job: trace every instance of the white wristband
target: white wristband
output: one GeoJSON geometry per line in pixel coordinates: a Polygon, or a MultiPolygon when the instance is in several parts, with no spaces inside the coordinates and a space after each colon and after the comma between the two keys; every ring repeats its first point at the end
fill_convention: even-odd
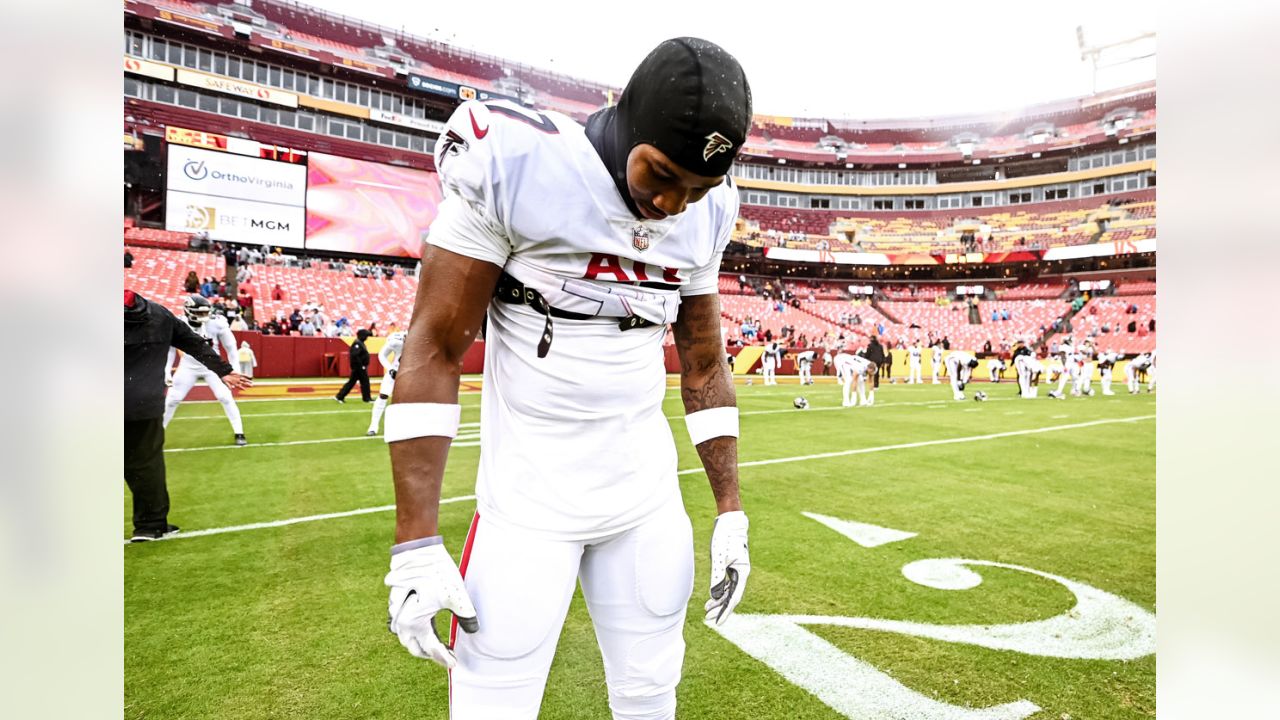
{"type": "Polygon", "coordinates": [[[438,436],[452,438],[456,436],[460,418],[460,404],[419,403],[394,403],[386,408],[384,437],[387,443],[429,436],[438,436]]]}
{"type": "Polygon", "coordinates": [[[696,446],[707,440],[718,437],[730,436],[736,438],[739,434],[739,413],[736,407],[729,406],[725,407],[711,408],[687,414],[685,420],[687,428],[692,444],[696,446]]]}

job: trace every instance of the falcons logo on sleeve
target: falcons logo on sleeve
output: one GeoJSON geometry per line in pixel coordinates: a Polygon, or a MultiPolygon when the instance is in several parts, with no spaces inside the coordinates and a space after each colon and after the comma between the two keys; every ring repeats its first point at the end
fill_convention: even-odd
{"type": "Polygon", "coordinates": [[[446,133],[444,142],[440,156],[442,163],[445,158],[459,154],[469,149],[469,145],[466,139],[450,128],[446,133]]]}

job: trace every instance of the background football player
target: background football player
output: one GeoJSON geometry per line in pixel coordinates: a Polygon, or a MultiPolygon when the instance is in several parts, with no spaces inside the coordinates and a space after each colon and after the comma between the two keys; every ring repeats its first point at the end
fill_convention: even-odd
{"type": "Polygon", "coordinates": [[[1038,394],[1038,384],[1041,374],[1046,370],[1029,345],[1019,344],[1014,349],[1012,353],[1014,366],[1019,385],[1019,396],[1025,399],[1035,399],[1038,394]]]}
{"type": "Polygon", "coordinates": [[[963,391],[970,380],[974,369],[978,366],[979,362],[972,354],[961,351],[954,351],[946,356],[944,363],[953,388],[953,400],[965,400],[963,391]]]}
{"type": "Polygon", "coordinates": [[[811,371],[811,367],[816,358],[816,351],[811,349],[797,353],[796,360],[798,368],[799,379],[800,385],[812,385],[813,381],[811,371]]]}
{"type": "MultiPolygon", "coordinates": [[[[233,430],[235,444],[241,447],[248,444],[244,432],[240,412],[231,391],[215,373],[193,358],[183,353],[175,372],[172,368],[174,356],[178,351],[170,347],[166,371],[166,383],[171,385],[166,397],[163,424],[166,429],[178,407],[198,380],[203,380],[210,387],[215,397],[222,406],[233,430]]],[[[228,362],[234,363],[239,360],[234,336],[225,318],[219,315],[212,314],[212,307],[207,299],[199,295],[190,295],[184,303],[184,318],[194,331],[208,342],[215,352],[224,351],[228,362]]]]}
{"type": "Polygon", "coordinates": [[[1102,393],[1105,396],[1115,395],[1111,388],[1112,386],[1112,375],[1115,364],[1124,356],[1114,351],[1105,351],[1098,355],[1097,360],[1097,365],[1099,370],[1102,393]]]}
{"type": "Polygon", "coordinates": [[[1153,356],[1149,353],[1142,353],[1127,363],[1125,370],[1128,390],[1132,394],[1138,393],[1141,386],[1139,375],[1144,370],[1149,374],[1151,384],[1148,391],[1154,386],[1154,377],[1153,356]]]}
{"type": "Polygon", "coordinates": [[[366,434],[370,436],[376,435],[389,398],[392,394],[406,335],[405,331],[398,331],[388,336],[378,354],[380,363],[384,369],[384,375],[379,386],[379,394],[373,405],[371,421],[366,434]]]}
{"type": "Polygon", "coordinates": [[[872,385],[879,366],[864,357],[845,351],[836,355],[834,362],[838,378],[842,386],[843,407],[869,406],[874,404],[874,389],[872,385]],[[857,393],[855,398],[854,392],[855,386],[857,393]]]}
{"type": "Polygon", "coordinates": [[[923,349],[919,340],[916,340],[908,350],[909,372],[908,384],[922,384],[922,371],[923,349]]]}
{"type": "Polygon", "coordinates": [[[781,364],[784,352],[779,342],[775,340],[770,342],[766,345],[762,360],[764,381],[764,385],[776,385],[776,370],[781,364]]]}

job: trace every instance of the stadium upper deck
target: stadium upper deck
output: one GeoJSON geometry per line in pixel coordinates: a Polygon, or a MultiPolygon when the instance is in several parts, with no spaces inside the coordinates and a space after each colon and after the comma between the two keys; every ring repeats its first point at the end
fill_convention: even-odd
{"type": "MultiPolygon", "coordinates": [[[[428,128],[429,123],[411,122],[443,119],[449,107],[468,97],[506,98],[563,112],[580,120],[618,94],[619,89],[459,48],[283,0],[214,0],[202,4],[179,0],[125,0],[126,26],[183,37],[216,49],[241,48],[250,57],[269,58],[299,67],[323,67],[338,85],[336,94],[321,81],[316,88],[320,109],[405,127],[428,128]],[[366,98],[373,87],[391,96],[374,108],[366,98]]],[[[741,160],[745,163],[786,161],[821,166],[944,164],[1062,152],[1155,134],[1155,88],[1152,82],[1086,97],[1072,98],[1025,108],[1012,119],[1005,113],[890,120],[803,118],[758,115],[741,160]]],[[[270,71],[251,79],[262,85],[274,85],[270,71]]]]}

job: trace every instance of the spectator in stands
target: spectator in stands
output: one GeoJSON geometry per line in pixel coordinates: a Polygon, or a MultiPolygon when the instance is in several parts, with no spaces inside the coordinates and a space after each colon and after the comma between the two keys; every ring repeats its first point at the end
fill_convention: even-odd
{"type": "Polygon", "coordinates": [[[274,287],[272,293],[272,299],[275,301],[280,301],[284,300],[284,291],[278,283],[274,287]]]}
{"type": "Polygon", "coordinates": [[[1156,328],[1156,322],[1154,317],[1149,319],[1147,324],[1147,328],[1149,332],[1155,332],[1156,328]]]}
{"type": "Polygon", "coordinates": [[[316,335],[316,330],[315,326],[312,322],[311,318],[303,318],[297,329],[300,334],[305,337],[311,337],[316,335]]]}
{"type": "Polygon", "coordinates": [[[133,267],[134,257],[131,252],[127,249],[125,249],[124,254],[124,268],[128,269],[133,267]]]}
{"type": "Polygon", "coordinates": [[[194,269],[188,273],[184,282],[184,291],[189,294],[194,294],[200,292],[200,281],[194,269]]]}
{"type": "Polygon", "coordinates": [[[290,332],[298,332],[303,321],[299,308],[295,307],[292,312],[288,317],[288,323],[290,332]]]}
{"type": "Polygon", "coordinates": [[[999,312],[995,309],[993,309],[991,315],[991,321],[996,323],[999,319],[999,312]]]}
{"type": "Polygon", "coordinates": [[[983,351],[986,355],[992,353],[992,345],[989,338],[984,342],[983,351]]]}
{"type": "Polygon", "coordinates": [[[238,314],[234,316],[229,324],[230,329],[235,332],[240,332],[247,331],[249,328],[242,315],[238,314]]]}
{"type": "Polygon", "coordinates": [[[942,346],[944,351],[949,351],[951,347],[951,344],[949,340],[949,336],[944,336],[942,340],[942,346]]]}

